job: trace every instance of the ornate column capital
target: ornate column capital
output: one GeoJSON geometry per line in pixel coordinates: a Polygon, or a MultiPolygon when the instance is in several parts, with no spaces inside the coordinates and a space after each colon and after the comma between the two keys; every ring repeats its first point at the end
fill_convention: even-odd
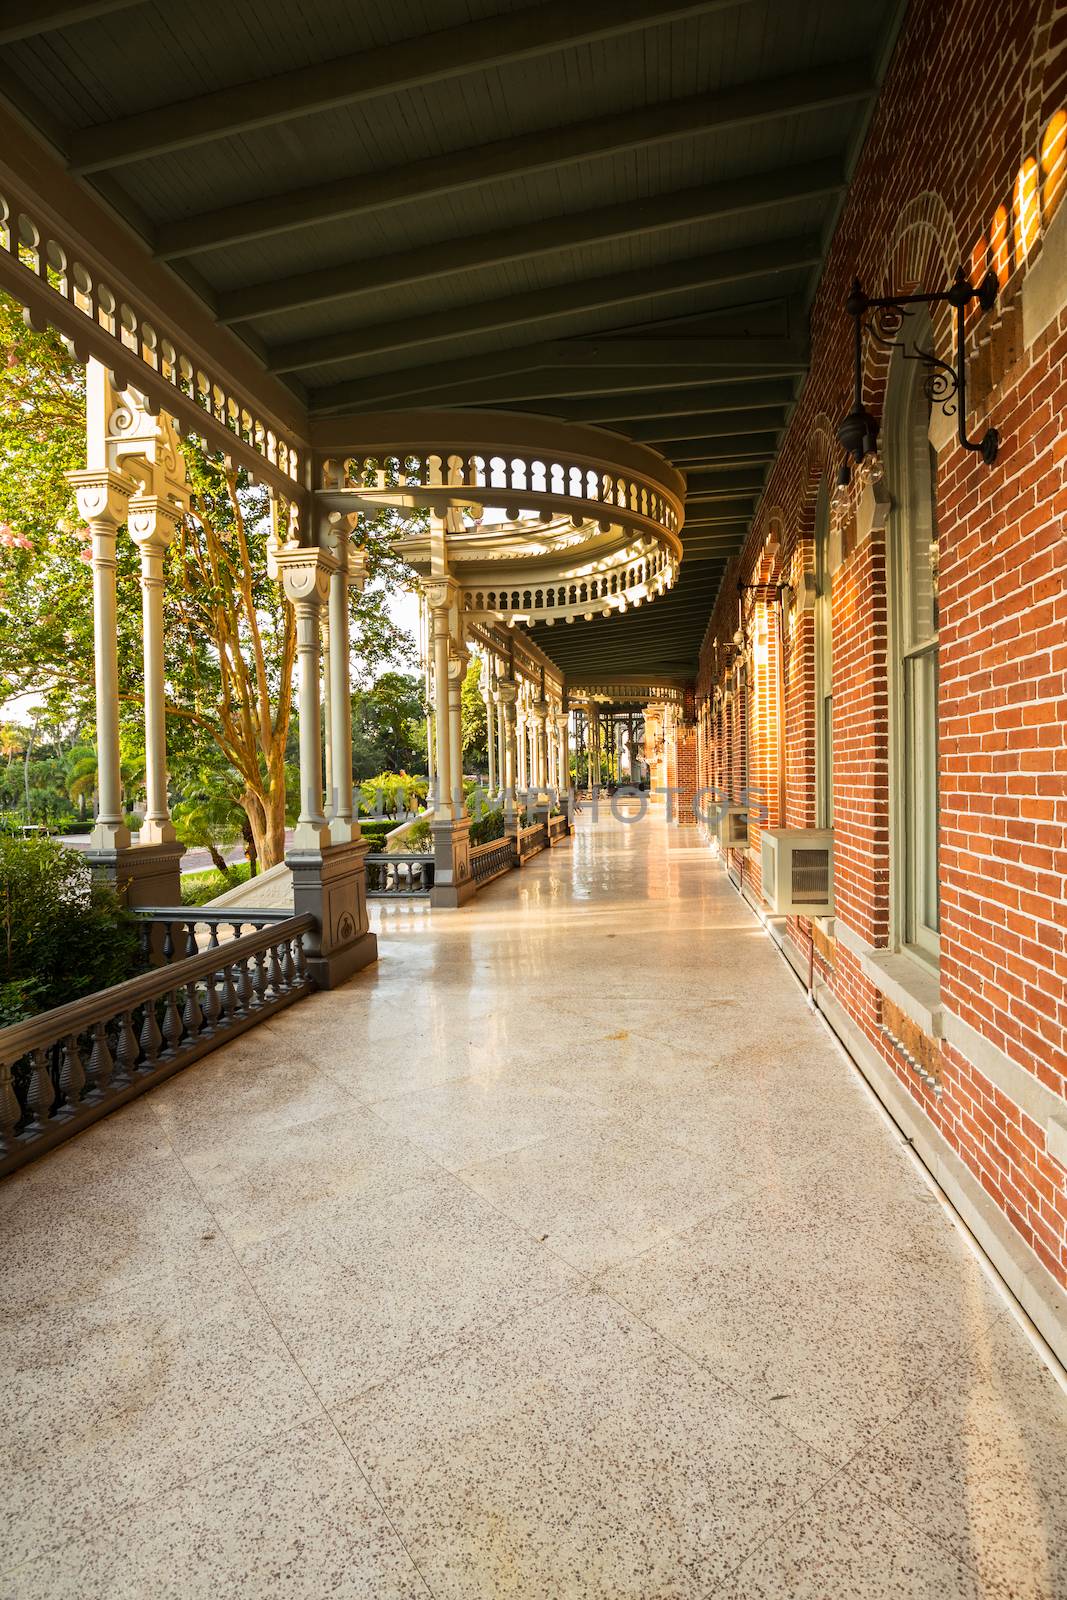
{"type": "Polygon", "coordinates": [[[429,609],[435,613],[449,610],[458,596],[459,584],[455,579],[445,576],[433,576],[421,580],[420,587],[429,609]]]}
{"type": "Polygon", "coordinates": [[[498,677],[496,691],[501,703],[506,707],[514,708],[518,695],[518,684],[512,679],[498,677]]]}
{"type": "Polygon", "coordinates": [[[305,602],[320,606],[327,601],[331,574],[338,570],[337,557],[318,547],[284,546],[278,550],[276,558],[279,577],[286,598],[294,604],[305,602]]]}
{"type": "Polygon", "coordinates": [[[448,666],[448,676],[451,683],[462,682],[465,677],[470,658],[469,652],[465,649],[453,646],[449,651],[448,666]]]}
{"type": "Polygon", "coordinates": [[[116,527],[126,519],[128,505],[137,488],[136,482],[125,474],[104,468],[75,469],[65,474],[67,482],[74,488],[80,515],[90,524],[103,521],[110,522],[116,527]]]}
{"type": "Polygon", "coordinates": [[[145,552],[163,554],[173,539],[179,521],[184,513],[184,508],[171,500],[154,495],[138,494],[131,497],[128,504],[128,527],[131,538],[145,552]]]}
{"type": "Polygon", "coordinates": [[[540,724],[544,725],[548,716],[550,708],[548,702],[543,700],[539,700],[532,703],[529,708],[529,715],[540,724]]]}

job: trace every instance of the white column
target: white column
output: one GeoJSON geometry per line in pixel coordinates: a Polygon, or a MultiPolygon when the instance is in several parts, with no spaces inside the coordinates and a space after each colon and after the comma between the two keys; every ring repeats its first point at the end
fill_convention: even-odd
{"type": "Polygon", "coordinates": [[[327,783],[332,786],[334,797],[330,842],[340,844],[359,836],[358,820],[354,819],[351,736],[351,682],[350,663],[349,588],[362,588],[364,569],[361,557],[354,561],[349,541],[349,528],[343,520],[333,530],[330,547],[338,565],[329,578],[329,608],[326,717],[330,733],[327,767],[327,783]]]}
{"type": "Polygon", "coordinates": [[[432,630],[432,623],[425,596],[420,594],[420,618],[422,641],[422,654],[424,677],[424,693],[426,702],[427,776],[431,795],[433,792],[436,770],[435,737],[433,705],[432,630]]]}
{"type": "Polygon", "coordinates": [[[331,842],[324,812],[320,688],[320,639],[321,611],[328,598],[330,581],[337,562],[326,552],[313,546],[279,551],[277,559],[284,592],[295,608],[297,645],[300,778],[300,810],[292,844],[293,852],[310,851],[319,852],[331,842]]]}
{"type": "Polygon", "coordinates": [[[129,532],[139,549],[141,568],[144,687],[144,715],[147,811],[139,834],[141,844],[172,843],[177,838],[169,813],[166,741],[163,585],[165,553],[175,533],[180,510],[154,496],[136,495],[129,501],[129,532]]]}
{"type": "Polygon", "coordinates": [[[513,807],[515,801],[517,778],[517,721],[516,704],[518,689],[514,679],[501,678],[497,684],[498,705],[503,726],[502,759],[502,785],[505,802],[513,807]]]}
{"type": "Polygon", "coordinates": [[[462,709],[462,690],[469,660],[468,651],[453,644],[448,663],[448,701],[450,760],[449,767],[454,817],[464,816],[463,779],[462,709]]]}
{"type": "Polygon", "coordinates": [[[67,474],[75,488],[80,513],[89,527],[92,549],[98,812],[92,838],[94,850],[126,849],[130,844],[130,834],[123,821],[120,772],[116,579],[116,535],[119,524],[126,519],[128,501],[135,485],[123,475],[106,469],[88,469],[67,474]]]}
{"type": "Polygon", "coordinates": [[[558,791],[561,796],[567,792],[569,777],[568,731],[569,723],[569,716],[567,712],[561,711],[556,714],[554,720],[557,731],[557,775],[556,780],[558,791]]]}
{"type": "Polygon", "coordinates": [[[548,775],[546,733],[548,706],[546,701],[540,700],[531,705],[531,723],[533,766],[533,786],[540,790],[547,785],[548,775]]]}
{"type": "Polygon", "coordinates": [[[333,753],[332,694],[330,666],[331,656],[331,630],[328,603],[322,610],[320,621],[320,657],[322,673],[321,688],[323,707],[322,713],[324,769],[325,777],[325,814],[328,821],[334,816],[335,790],[333,753]]]}
{"type": "Polygon", "coordinates": [[[496,781],[496,762],[494,716],[491,663],[487,658],[483,663],[480,685],[486,714],[486,738],[488,773],[488,788],[490,795],[495,791],[496,781]]]}
{"type": "Polygon", "coordinates": [[[437,786],[434,819],[439,822],[454,819],[451,788],[452,769],[449,706],[450,614],[451,604],[456,585],[452,579],[435,577],[424,580],[423,591],[427,606],[432,633],[434,728],[436,747],[436,766],[437,786]]]}
{"type": "Polygon", "coordinates": [[[507,741],[505,705],[500,693],[500,681],[498,677],[494,696],[495,704],[498,759],[498,791],[502,796],[507,786],[507,741]]]}

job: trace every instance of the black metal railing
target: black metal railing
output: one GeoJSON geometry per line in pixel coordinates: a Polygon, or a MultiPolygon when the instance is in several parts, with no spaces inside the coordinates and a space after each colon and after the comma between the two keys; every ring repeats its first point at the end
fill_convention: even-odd
{"type": "MultiPolygon", "coordinates": [[[[179,957],[118,985],[0,1030],[0,1177],[7,1174],[312,990],[304,955],[303,936],[315,926],[313,917],[264,913],[265,926],[191,956],[179,957]]],[[[222,922],[232,923],[235,913],[229,913],[222,922]]]]}
{"type": "Polygon", "coordinates": [[[474,881],[480,885],[511,869],[516,863],[513,839],[507,836],[470,849],[471,875],[474,881]]]}

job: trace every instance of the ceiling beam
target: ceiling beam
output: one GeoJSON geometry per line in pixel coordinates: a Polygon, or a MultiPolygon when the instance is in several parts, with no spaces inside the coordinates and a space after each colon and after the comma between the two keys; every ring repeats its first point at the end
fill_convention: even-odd
{"type": "Polygon", "coordinates": [[[666,422],[661,419],[700,418],[700,432],[706,431],[706,413],[724,412],[731,424],[743,415],[751,415],[751,408],[763,408],[760,425],[766,427],[768,412],[781,411],[794,400],[793,381],[781,378],[754,380],[733,383],[721,382],[702,391],[699,387],[665,390],[650,396],[605,396],[601,399],[563,401],[559,413],[569,420],[609,424],[643,442],[648,442],[638,424],[648,419],[657,419],[652,428],[661,438],[669,433],[677,437],[684,424],[674,420],[666,422]]]}
{"type": "Polygon", "coordinates": [[[733,127],[801,114],[864,99],[874,91],[869,63],[851,59],[831,68],[728,87],[719,91],[477,145],[377,172],[363,172],[215,209],[158,226],[155,251],[169,260],[236,243],[474,188],[495,182],[733,127]]]}
{"type": "Polygon", "coordinates": [[[651,444],[662,453],[669,454],[671,449],[686,446],[691,442],[727,438],[743,439],[750,435],[775,430],[775,437],[784,425],[784,406],[792,400],[791,392],[788,401],[782,401],[778,406],[745,400],[742,404],[759,408],[731,410],[726,407],[721,414],[698,414],[692,417],[664,415],[664,419],[650,422],[635,420],[627,424],[619,424],[637,442],[651,444]]]}
{"type": "Polygon", "coordinates": [[[753,468],[702,472],[687,474],[686,504],[687,508],[709,501],[720,501],[731,496],[749,494],[758,494],[763,488],[765,473],[753,468]]]}
{"type": "Polygon", "coordinates": [[[742,521],[747,523],[751,518],[755,505],[755,490],[751,494],[731,500],[712,503],[700,507],[691,518],[687,515],[683,531],[704,527],[709,527],[717,523],[742,521]]]}
{"type": "Polygon", "coordinates": [[[465,237],[436,239],[431,247],[419,246],[374,257],[351,259],[336,265],[234,287],[218,296],[218,316],[223,323],[233,324],[380,291],[626,239],[635,238],[842,192],[843,176],[840,161],[826,160],[795,167],[784,167],[731,180],[551,217],[465,237]]]}
{"type": "Polygon", "coordinates": [[[807,344],[799,339],[755,337],[750,339],[695,336],[690,339],[581,339],[554,341],[350,380],[350,404],[355,410],[380,409],[387,404],[463,404],[520,402],[536,397],[626,392],[733,379],[738,373],[797,374],[807,371],[807,344]]]}
{"type": "Polygon", "coordinates": [[[711,11],[737,7],[748,0],[550,0],[541,4],[374,47],[265,78],[244,82],[79,130],[72,152],[74,170],[83,175],[328,110],[461,77],[492,68],[711,11]]]}
{"type": "Polygon", "coordinates": [[[747,451],[739,449],[716,450],[709,447],[691,455],[663,452],[675,467],[687,473],[729,467],[766,466],[775,459],[775,436],[770,436],[771,442],[765,447],[747,451]]]}
{"type": "Polygon", "coordinates": [[[693,259],[663,263],[651,268],[565,283],[520,294],[474,302],[457,308],[365,326],[268,347],[268,366],[274,372],[287,372],[451,340],[595,310],[601,310],[701,288],[765,278],[814,266],[822,258],[818,238],[806,236],[756,244],[693,259]]]}
{"type": "Polygon", "coordinates": [[[5,0],[0,5],[0,46],[37,36],[142,4],[145,0],[5,0]]]}

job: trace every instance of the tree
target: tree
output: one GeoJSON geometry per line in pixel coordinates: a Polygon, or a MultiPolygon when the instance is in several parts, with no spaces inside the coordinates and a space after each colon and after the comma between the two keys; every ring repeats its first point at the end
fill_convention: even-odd
{"type": "Polygon", "coordinates": [[[406,772],[424,767],[426,759],[426,708],[421,681],[411,674],[388,671],[379,676],[371,688],[355,691],[353,695],[353,770],[359,779],[381,771],[406,772]]]}
{"type": "MultiPolygon", "coordinates": [[[[225,764],[240,781],[239,797],[259,860],[268,867],[283,857],[286,810],[285,767],[293,720],[292,671],[296,645],[293,612],[266,568],[271,519],[268,493],[188,437],[182,443],[194,499],[165,561],[164,600],[168,730],[171,769],[225,764]]],[[[28,331],[15,302],[0,294],[0,343],[6,351],[6,365],[0,364],[0,701],[29,688],[43,696],[50,711],[64,707],[83,723],[93,716],[93,626],[88,543],[64,475],[84,460],[85,374],[55,333],[28,331]]],[[[370,582],[362,596],[352,591],[352,616],[364,669],[371,672],[387,658],[413,654],[413,644],[390,620],[385,603],[386,587],[408,581],[391,549],[395,515],[383,511],[365,530],[370,582]]],[[[131,540],[121,536],[117,542],[118,648],[124,715],[131,732],[141,697],[132,687],[141,681],[139,561],[131,540]]]]}
{"type": "Polygon", "coordinates": [[[482,771],[488,763],[486,709],[480,686],[482,664],[480,656],[472,655],[463,683],[461,697],[461,719],[462,745],[465,764],[482,771]]]}

